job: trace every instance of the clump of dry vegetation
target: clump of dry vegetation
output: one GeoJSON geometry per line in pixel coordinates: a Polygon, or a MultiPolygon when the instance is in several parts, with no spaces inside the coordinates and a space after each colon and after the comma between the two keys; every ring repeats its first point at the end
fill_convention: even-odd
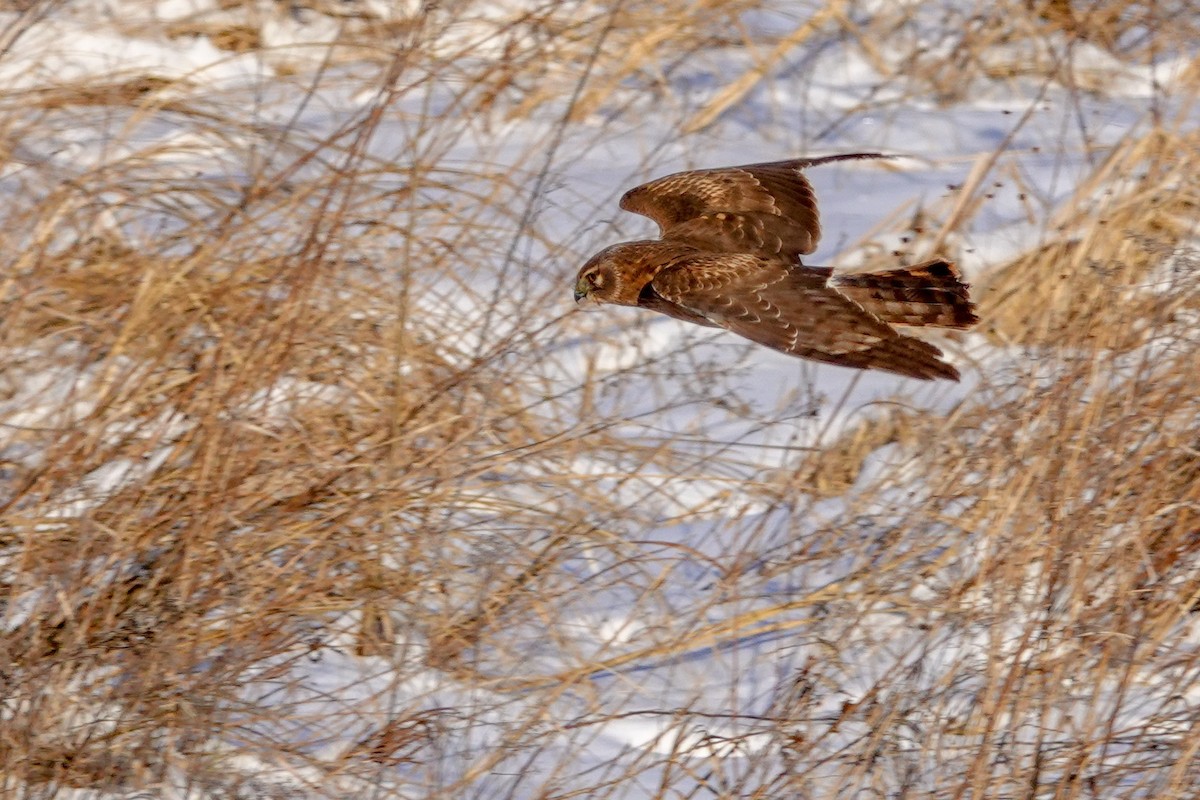
{"type": "MultiPolygon", "coordinates": [[[[828,448],[765,470],[705,431],[655,435],[635,422],[673,409],[729,408],[730,365],[705,363],[684,347],[607,364],[578,337],[605,338],[604,324],[571,317],[564,287],[594,222],[595,198],[548,193],[566,139],[589,148],[653,103],[668,106],[680,130],[705,130],[766,82],[796,47],[846,41],[879,71],[888,103],[960,100],[966,90],[1027,79],[1068,92],[1090,91],[1069,55],[1086,42],[1128,67],[1194,40],[1190,18],[1151,37],[1161,3],[998,3],[944,27],[954,46],[929,48],[916,33],[932,24],[910,6],[866,16],[853,3],[830,0],[780,35],[755,34],[742,20],[757,2],[549,4],[451,36],[481,4],[460,2],[385,18],[364,4],[310,4],[331,35],[300,45],[272,40],[292,11],[239,2],[170,22],[122,19],[126,35],[209,41],[232,56],[260,54],[274,81],[317,103],[326,89],[360,94],[356,112],[322,126],[284,114],[253,91],[145,71],[0,94],[3,205],[0,254],[0,794],[49,798],[68,788],[114,793],[170,787],[207,796],[539,796],[715,796],[1186,797],[1197,775],[1194,633],[1200,493],[1197,207],[1200,146],[1184,122],[1158,117],[1101,158],[1049,227],[1056,234],[980,284],[987,339],[1020,357],[992,360],[977,391],[945,417],[895,410],[872,418],[828,448]],[[621,707],[655,668],[761,637],[804,652],[803,663],[754,688],[755,713],[712,714],[701,704],[621,707]],[[694,108],[673,100],[671,80],[688,60],[730,46],[753,52],[752,65],[694,108]],[[644,753],[579,774],[580,758],[607,726],[634,720],[658,726],[644,753]],[[456,147],[503,148],[500,126],[532,118],[546,124],[498,163],[464,163],[456,147]],[[674,526],[696,537],[684,543],[658,533],[674,526]],[[601,612],[620,599],[619,625],[601,612]]],[[[1007,140],[977,162],[978,180],[942,205],[922,210],[927,242],[958,248],[981,206],[973,191],[1007,154],[1007,140]]],[[[8,48],[58,9],[34,7],[12,18],[8,48]]],[[[737,412],[777,425],[796,408],[737,412]]]]}

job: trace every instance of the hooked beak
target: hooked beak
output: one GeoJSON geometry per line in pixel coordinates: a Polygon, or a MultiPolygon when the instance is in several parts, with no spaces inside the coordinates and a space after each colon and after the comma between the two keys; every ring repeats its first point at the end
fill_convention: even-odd
{"type": "Polygon", "coordinates": [[[573,295],[575,303],[578,304],[583,300],[589,296],[589,288],[584,281],[580,281],[575,286],[573,295]]]}

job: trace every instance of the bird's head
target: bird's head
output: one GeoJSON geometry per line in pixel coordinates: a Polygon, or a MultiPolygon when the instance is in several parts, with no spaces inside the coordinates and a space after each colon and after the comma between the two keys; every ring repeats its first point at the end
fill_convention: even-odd
{"type": "Polygon", "coordinates": [[[612,294],[617,284],[618,279],[612,265],[593,258],[579,271],[574,290],[574,298],[576,303],[587,301],[598,303],[607,302],[607,298],[612,294]]]}
{"type": "Polygon", "coordinates": [[[614,245],[602,250],[587,261],[579,271],[574,289],[574,297],[577,304],[586,301],[597,303],[610,303],[626,305],[636,305],[641,286],[628,279],[640,272],[636,268],[641,259],[638,247],[647,243],[632,242],[614,245]]]}

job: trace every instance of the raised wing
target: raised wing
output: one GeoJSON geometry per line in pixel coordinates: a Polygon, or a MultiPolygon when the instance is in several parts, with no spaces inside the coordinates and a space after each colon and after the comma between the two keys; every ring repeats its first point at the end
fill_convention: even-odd
{"type": "Polygon", "coordinates": [[[924,341],[902,335],[827,285],[829,271],[797,268],[780,261],[744,254],[723,255],[699,254],[686,264],[661,271],[647,286],[642,295],[655,302],[670,304],[748,339],[784,353],[843,366],[880,369],[920,379],[945,378],[957,380],[960,373],[940,358],[941,351],[924,341]]]}
{"type": "Polygon", "coordinates": [[[809,159],[803,159],[675,173],[631,189],[620,200],[621,209],[647,216],[658,224],[663,240],[675,240],[706,250],[728,253],[751,253],[798,263],[800,255],[811,253],[817,248],[821,232],[816,199],[812,186],[801,171],[807,167],[836,161],[889,157],[876,153],[856,153],[809,159]]]}

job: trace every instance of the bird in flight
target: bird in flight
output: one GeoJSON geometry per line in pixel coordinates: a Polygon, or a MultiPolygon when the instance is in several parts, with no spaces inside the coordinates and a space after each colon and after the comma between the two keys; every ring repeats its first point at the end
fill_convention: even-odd
{"type": "Polygon", "coordinates": [[[815,252],[821,233],[815,193],[802,170],[815,165],[852,159],[888,158],[878,153],[858,153],[675,173],[633,188],[621,197],[620,208],[646,216],[658,223],[661,238],[614,244],[589,259],[577,273],[574,300],[640,307],[703,326],[719,327],[786,354],[849,367],[884,370],[914,378],[959,380],[959,373],[934,345],[896,331],[893,325],[966,329],[978,321],[967,287],[954,264],[942,258],[882,272],[835,275],[830,267],[804,265],[800,257],[815,252]]]}

